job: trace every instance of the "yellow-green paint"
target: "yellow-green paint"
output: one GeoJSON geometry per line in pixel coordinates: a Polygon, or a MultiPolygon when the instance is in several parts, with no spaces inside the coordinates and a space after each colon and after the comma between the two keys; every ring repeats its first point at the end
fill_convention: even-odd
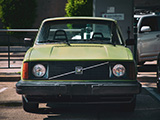
{"type": "Polygon", "coordinates": [[[69,46],[65,44],[45,44],[41,45],[37,45],[30,49],[26,54],[24,61],[41,61],[61,60],[121,60],[133,60],[133,57],[131,51],[127,48],[121,45],[118,45],[114,46],[110,44],[71,44],[71,46],[69,46]]]}
{"type": "MultiPolygon", "coordinates": [[[[109,44],[72,44],[69,46],[66,44],[44,44],[40,45],[36,45],[27,51],[23,62],[28,61],[58,61],[83,60],[87,60],[85,61],[92,60],[105,60],[112,61],[110,60],[119,61],[132,61],[133,59],[133,57],[131,51],[127,48],[121,45],[116,45],[116,46],[109,44]]],[[[112,80],[65,80],[67,82],[77,81],[78,82],[99,82],[114,81],[112,80]]],[[[135,81],[133,80],[115,80],[118,81],[135,81]]],[[[29,81],[45,81],[43,80],[26,80],[29,81]]],[[[59,82],[63,82],[64,80],[53,80],[59,82]]],[[[47,81],[54,81],[52,80],[44,80],[47,81]]],[[[22,78],[21,78],[22,80],[24,79],[22,78]]]]}

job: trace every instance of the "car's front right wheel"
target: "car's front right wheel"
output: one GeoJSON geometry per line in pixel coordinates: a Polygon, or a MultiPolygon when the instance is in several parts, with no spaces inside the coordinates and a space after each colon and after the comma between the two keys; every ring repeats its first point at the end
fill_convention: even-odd
{"type": "Polygon", "coordinates": [[[32,103],[26,102],[25,98],[23,97],[25,96],[22,96],[22,100],[23,108],[26,112],[36,112],[38,109],[38,103],[32,103]]]}
{"type": "Polygon", "coordinates": [[[125,111],[129,112],[133,112],[135,110],[136,104],[136,96],[137,95],[133,96],[133,101],[132,99],[131,103],[127,103],[123,104],[124,106],[123,107],[125,111]]]}

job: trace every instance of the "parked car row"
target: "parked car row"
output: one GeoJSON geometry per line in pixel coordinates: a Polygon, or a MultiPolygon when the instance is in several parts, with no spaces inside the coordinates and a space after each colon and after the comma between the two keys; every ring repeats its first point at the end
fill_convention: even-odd
{"type": "Polygon", "coordinates": [[[133,25],[137,26],[137,32],[138,30],[137,38],[138,36],[137,43],[137,64],[143,65],[145,61],[148,61],[157,60],[157,88],[160,93],[160,53],[159,55],[160,51],[160,15],[158,14],[154,14],[154,13],[152,14],[148,14],[134,15],[134,20],[135,24],[133,25]]]}
{"type": "Polygon", "coordinates": [[[138,35],[137,44],[137,63],[143,65],[145,61],[149,61],[156,60],[158,55],[160,52],[160,15],[156,14],[142,14],[140,15],[134,15],[135,24],[133,25],[137,26],[137,30],[138,32],[137,37],[138,35]]]}

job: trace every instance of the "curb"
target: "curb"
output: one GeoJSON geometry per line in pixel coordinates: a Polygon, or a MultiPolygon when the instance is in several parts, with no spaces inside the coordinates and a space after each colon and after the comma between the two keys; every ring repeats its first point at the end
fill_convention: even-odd
{"type": "Polygon", "coordinates": [[[9,75],[5,74],[7,75],[0,75],[0,82],[13,82],[11,81],[15,82],[13,81],[19,81],[21,79],[20,75],[9,75]]]}
{"type": "Polygon", "coordinates": [[[17,107],[22,106],[22,101],[16,100],[14,101],[0,101],[0,106],[3,107],[17,107]]]}

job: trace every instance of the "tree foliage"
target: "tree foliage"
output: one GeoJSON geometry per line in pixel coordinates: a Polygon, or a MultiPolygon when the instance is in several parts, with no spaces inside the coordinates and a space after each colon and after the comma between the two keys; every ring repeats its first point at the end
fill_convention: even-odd
{"type": "Polygon", "coordinates": [[[93,0],[68,0],[68,3],[66,3],[65,12],[66,10],[66,16],[70,17],[73,16],[92,16],[93,12],[92,14],[93,10],[93,6],[92,8],[93,4],[93,0]]]}
{"type": "Polygon", "coordinates": [[[35,20],[36,16],[36,1],[34,0],[0,0],[0,17],[4,26],[4,28],[8,28],[6,29],[13,28],[11,29],[16,28],[31,28],[35,20]]]}

